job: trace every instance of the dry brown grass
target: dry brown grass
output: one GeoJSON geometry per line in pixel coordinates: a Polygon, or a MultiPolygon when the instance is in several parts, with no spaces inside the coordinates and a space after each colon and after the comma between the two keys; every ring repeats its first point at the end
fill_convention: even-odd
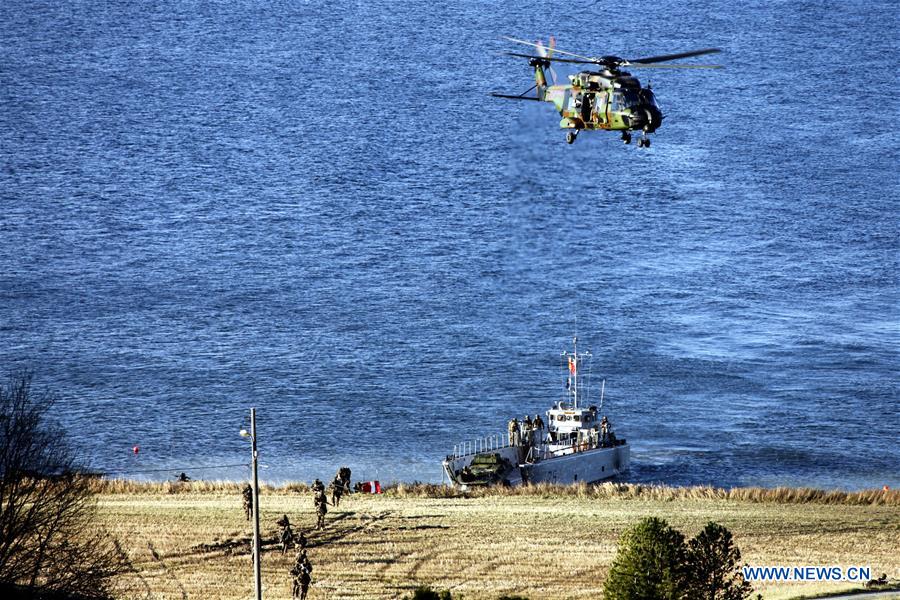
{"type": "Polygon", "coordinates": [[[387,494],[399,497],[439,498],[533,496],[545,498],[560,497],[570,497],[600,499],[644,499],[658,501],[704,500],[727,500],[760,503],[799,504],[812,503],[816,504],[867,505],[900,506],[900,490],[866,490],[850,492],[835,490],[829,491],[811,488],[734,488],[728,489],[705,486],[679,487],[608,482],[594,485],[580,484],[574,485],[542,484],[517,487],[484,487],[463,491],[435,484],[400,484],[387,490],[387,494]]]}
{"type": "MultiPolygon", "coordinates": [[[[443,485],[418,483],[393,485],[385,489],[386,495],[399,498],[473,498],[518,496],[547,498],[642,499],[661,501],[699,500],[728,500],[759,503],[900,506],[900,490],[885,490],[877,489],[856,491],[824,490],[813,488],[761,488],[757,487],[737,488],[717,488],[709,486],[695,486],[683,487],[607,482],[589,485],[583,483],[574,485],[542,484],[513,487],[481,487],[463,491],[443,485]]],[[[231,481],[143,482],[121,479],[95,479],[92,485],[95,492],[101,494],[155,494],[238,493],[245,484],[231,481]]],[[[265,492],[306,493],[311,489],[307,483],[293,482],[278,486],[262,484],[260,489],[265,492]]]]}
{"type": "MultiPolygon", "coordinates": [[[[96,493],[106,495],[127,494],[207,494],[212,492],[230,494],[239,494],[244,486],[245,482],[206,480],[201,480],[185,482],[174,481],[154,482],[137,481],[124,479],[91,479],[92,490],[96,493]]],[[[261,484],[260,489],[264,492],[280,491],[284,492],[305,493],[311,489],[307,483],[294,482],[279,486],[267,484],[261,484]]]]}
{"type": "MultiPolygon", "coordinates": [[[[301,486],[265,487],[261,495],[264,540],[263,571],[266,599],[290,597],[288,573],[293,556],[283,556],[274,548],[275,518],[285,513],[310,536],[315,579],[310,598],[394,598],[406,596],[418,583],[453,591],[455,597],[496,599],[503,594],[518,594],[532,598],[597,598],[621,533],[643,516],[661,516],[690,537],[712,519],[731,529],[747,563],[762,565],[870,565],[874,573],[900,576],[897,540],[900,535],[900,513],[896,494],[825,492],[810,490],[727,490],[607,484],[597,486],[549,487],[476,491],[465,495],[439,486],[397,486],[382,496],[353,495],[328,515],[329,527],[325,532],[308,532],[315,520],[311,495],[301,486]]],[[[248,598],[252,592],[252,571],[245,543],[252,529],[241,512],[240,485],[215,482],[144,484],[107,482],[99,498],[101,517],[122,543],[137,572],[122,581],[134,598],[248,598]]],[[[838,589],[841,585],[774,584],[758,588],[769,600],[838,589]]]]}

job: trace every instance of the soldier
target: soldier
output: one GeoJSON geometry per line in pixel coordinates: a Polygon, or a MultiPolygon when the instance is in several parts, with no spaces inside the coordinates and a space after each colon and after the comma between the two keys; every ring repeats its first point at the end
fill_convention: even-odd
{"type": "Polygon", "coordinates": [[[600,426],[601,438],[601,444],[605,446],[607,444],[609,433],[609,423],[606,416],[603,416],[601,420],[600,426]]]}
{"type": "Polygon", "coordinates": [[[332,503],[334,507],[338,507],[342,495],[344,490],[344,486],[343,482],[340,478],[340,474],[338,474],[331,483],[332,493],[332,503]]]}
{"type": "Polygon", "coordinates": [[[251,520],[250,519],[252,515],[253,501],[253,491],[252,487],[248,482],[242,490],[243,506],[247,520],[251,520]]]}
{"type": "Polygon", "coordinates": [[[518,419],[514,418],[509,422],[509,437],[510,445],[515,446],[519,446],[520,430],[518,419]]]}
{"type": "Polygon", "coordinates": [[[544,428],[544,423],[542,419],[538,413],[533,420],[533,425],[535,429],[542,432],[544,428]]]}
{"type": "Polygon", "coordinates": [[[325,516],[328,512],[327,505],[328,504],[323,492],[321,496],[321,500],[317,497],[316,507],[317,517],[317,522],[316,529],[325,529],[325,516]]]}
{"type": "Polygon", "coordinates": [[[351,493],[351,469],[348,467],[342,467],[339,471],[339,477],[343,485],[345,493],[351,493]]]}
{"type": "Polygon", "coordinates": [[[283,555],[286,554],[288,548],[293,546],[294,542],[294,538],[288,517],[287,517],[286,513],[283,517],[277,520],[276,524],[282,528],[280,537],[280,541],[283,555]]]}
{"type": "Polygon", "coordinates": [[[298,535],[296,539],[296,543],[299,548],[304,552],[307,547],[308,541],[305,535],[301,530],[298,535]]]}
{"type": "Polygon", "coordinates": [[[306,554],[305,550],[301,550],[296,557],[295,563],[290,572],[292,576],[292,598],[302,600],[306,599],[311,579],[312,566],[306,554]]]}

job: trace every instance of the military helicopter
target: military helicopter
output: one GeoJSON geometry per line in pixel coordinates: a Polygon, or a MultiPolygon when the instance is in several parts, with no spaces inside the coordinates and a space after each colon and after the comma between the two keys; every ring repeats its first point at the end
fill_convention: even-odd
{"type": "Polygon", "coordinates": [[[537,55],[508,52],[511,56],[526,58],[534,69],[535,85],[519,95],[492,93],[495,98],[552,102],[561,116],[560,128],[567,129],[566,142],[573,144],[580,130],[610,130],[621,131],[621,139],[626,145],[632,142],[632,132],[641,131],[638,147],[650,147],[649,135],[659,128],[664,118],[650,85],[643,88],[638,80],[620,67],[639,68],[698,69],[721,68],[721,65],[678,65],[665,62],[721,52],[716,47],[673,54],[630,59],[613,56],[589,57],[556,49],[552,36],[547,47],[540,40],[536,43],[505,37],[509,41],[534,47],[537,51],[537,55]],[[567,85],[556,85],[556,75],[551,66],[553,62],[597,65],[598,71],[582,71],[568,77],[571,82],[567,85]],[[545,70],[551,74],[553,85],[548,85],[545,70]],[[536,96],[526,95],[536,89],[536,96]]]}

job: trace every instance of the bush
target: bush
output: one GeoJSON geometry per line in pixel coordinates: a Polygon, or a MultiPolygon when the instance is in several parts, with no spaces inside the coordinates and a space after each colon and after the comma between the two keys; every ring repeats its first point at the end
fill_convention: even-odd
{"type": "Polygon", "coordinates": [[[699,534],[688,543],[687,554],[689,567],[688,584],[691,591],[691,597],[700,600],[742,600],[752,595],[752,586],[743,577],[740,567],[741,553],[733,544],[732,533],[722,526],[711,521],[699,534]]]}
{"type": "Polygon", "coordinates": [[[685,597],[686,568],[686,549],[683,535],[658,518],[648,516],[622,535],[617,553],[604,586],[604,600],[679,599],[685,597]]]}
{"type": "Polygon", "coordinates": [[[711,522],[695,537],[686,544],[683,535],[669,526],[664,520],[651,517],[641,521],[623,534],[617,554],[604,587],[604,599],[610,600],[744,600],[752,595],[752,587],[743,577],[740,567],[740,551],[734,546],[732,535],[725,527],[711,522]]]}
{"type": "Polygon", "coordinates": [[[411,598],[411,600],[452,600],[451,593],[447,590],[436,592],[429,587],[423,585],[415,589],[411,598]]]}

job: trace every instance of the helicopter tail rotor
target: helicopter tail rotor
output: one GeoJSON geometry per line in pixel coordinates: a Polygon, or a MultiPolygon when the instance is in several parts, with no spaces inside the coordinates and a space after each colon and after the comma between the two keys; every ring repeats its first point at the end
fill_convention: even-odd
{"type": "MultiPolygon", "coordinates": [[[[536,46],[539,57],[546,59],[551,59],[554,51],[556,42],[554,36],[550,36],[549,41],[547,46],[544,46],[542,40],[538,39],[536,46]]],[[[550,74],[552,83],[554,86],[557,82],[557,75],[552,66],[548,68],[550,74]]]]}

